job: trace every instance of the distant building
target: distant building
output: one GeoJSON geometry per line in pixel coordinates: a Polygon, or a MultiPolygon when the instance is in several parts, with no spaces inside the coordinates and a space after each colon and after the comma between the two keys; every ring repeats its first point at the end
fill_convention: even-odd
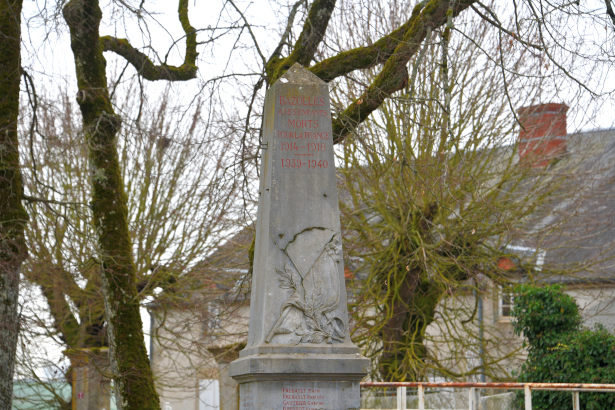
{"type": "Polygon", "coordinates": [[[253,229],[246,228],[231,238],[189,273],[203,281],[202,293],[207,295],[206,300],[196,297],[191,302],[195,306],[186,312],[201,311],[202,316],[196,318],[177,310],[150,305],[152,340],[150,350],[152,369],[157,380],[157,390],[161,397],[161,409],[166,410],[229,410],[238,409],[238,386],[228,374],[228,364],[237,358],[247,334],[249,310],[249,294],[244,293],[249,289],[250,276],[248,255],[253,236],[253,229]]]}

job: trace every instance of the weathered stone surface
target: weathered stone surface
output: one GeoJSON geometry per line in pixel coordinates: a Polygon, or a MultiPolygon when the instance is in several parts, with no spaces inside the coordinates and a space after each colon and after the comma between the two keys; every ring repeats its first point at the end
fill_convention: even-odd
{"type": "Polygon", "coordinates": [[[368,370],[369,361],[359,355],[359,350],[350,340],[342,252],[340,220],[332,136],[330,103],[327,84],[296,63],[283,77],[267,91],[264,114],[261,174],[248,342],[239,359],[231,364],[230,373],[240,384],[240,394],[250,394],[252,403],[260,404],[256,407],[241,405],[241,409],[256,408],[285,409],[347,409],[358,407],[359,399],[358,383],[368,370]],[[324,404],[316,407],[283,405],[283,388],[304,389],[307,385],[329,392],[324,404]]]}
{"type": "Polygon", "coordinates": [[[110,410],[111,389],[110,378],[106,376],[110,375],[109,355],[108,348],[94,348],[92,349],[69,349],[63,352],[70,360],[72,368],[72,401],[74,410],[110,410]]]}
{"type": "Polygon", "coordinates": [[[234,377],[239,383],[261,380],[283,380],[288,381],[299,380],[359,381],[365,376],[366,368],[366,360],[358,354],[353,355],[341,354],[315,354],[311,353],[305,354],[298,353],[294,354],[278,354],[252,355],[238,359],[233,364],[233,371],[234,377]]]}
{"type": "Polygon", "coordinates": [[[278,410],[293,410],[297,409],[308,410],[333,409],[356,410],[360,409],[360,399],[359,382],[323,381],[304,381],[300,383],[283,381],[265,381],[259,382],[244,383],[240,385],[240,409],[245,410],[261,410],[265,409],[278,410]]]}

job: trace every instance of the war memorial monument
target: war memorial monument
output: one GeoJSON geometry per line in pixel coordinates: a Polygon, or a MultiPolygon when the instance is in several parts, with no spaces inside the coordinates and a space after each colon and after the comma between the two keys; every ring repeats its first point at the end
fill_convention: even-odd
{"type": "Polygon", "coordinates": [[[247,346],[230,366],[230,374],[240,385],[240,410],[341,410],[358,409],[360,405],[359,383],[369,370],[369,360],[361,356],[358,348],[350,341],[336,175],[334,161],[330,103],[328,85],[300,65],[296,64],[266,92],[264,111],[262,156],[248,337],[247,346]]]}

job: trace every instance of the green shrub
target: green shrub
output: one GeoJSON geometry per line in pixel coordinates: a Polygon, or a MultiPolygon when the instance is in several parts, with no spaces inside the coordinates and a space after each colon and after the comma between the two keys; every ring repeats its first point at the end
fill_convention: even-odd
{"type": "MultiPolygon", "coordinates": [[[[516,288],[517,296],[512,314],[515,318],[513,325],[515,333],[525,337],[524,346],[528,348],[528,359],[521,367],[518,378],[520,382],[573,383],[615,383],[615,336],[599,324],[592,330],[581,326],[581,315],[574,299],[563,293],[561,286],[551,286],[539,287],[528,285],[523,285],[516,288]]],[[[533,409],[555,410],[572,408],[572,396],[570,392],[553,392],[537,391],[532,393],[533,409]]],[[[603,393],[580,393],[581,408],[594,410],[615,408],[615,394],[603,393]]]]}

